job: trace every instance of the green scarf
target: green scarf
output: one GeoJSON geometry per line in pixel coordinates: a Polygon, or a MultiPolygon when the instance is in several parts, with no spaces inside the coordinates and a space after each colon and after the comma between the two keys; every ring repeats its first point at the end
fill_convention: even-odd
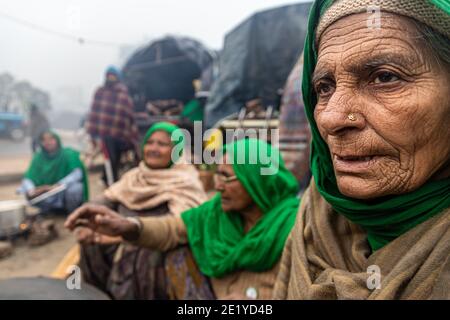
{"type": "MultiPolygon", "coordinates": [[[[169,134],[169,136],[175,140],[174,147],[178,147],[179,151],[178,154],[175,154],[175,160],[178,160],[181,156],[184,145],[184,136],[180,128],[174,124],[167,122],[159,122],[154,124],[149,128],[144,137],[141,144],[141,150],[142,156],[144,153],[144,147],[147,142],[153,133],[157,131],[163,131],[169,134]]],[[[169,163],[170,168],[173,164],[172,159],[169,163]]]]}
{"type": "MultiPolygon", "coordinates": [[[[314,109],[317,102],[311,80],[317,60],[317,54],[315,46],[315,31],[321,16],[333,2],[332,0],[316,0],[310,11],[307,36],[305,41],[304,56],[304,63],[302,87],[306,113],[311,126],[312,135],[311,156],[310,154],[311,169],[319,192],[335,210],[363,228],[367,231],[369,244],[374,252],[404,233],[437,214],[450,206],[450,179],[428,182],[416,190],[406,194],[386,197],[374,200],[369,203],[347,197],[341,194],[338,189],[331,159],[327,145],[320,135],[314,119],[314,109]]],[[[450,15],[450,5],[441,0],[433,0],[435,5],[450,15]]]]}
{"type": "Polygon", "coordinates": [[[430,0],[431,4],[432,3],[439,8],[448,14],[450,14],[450,2],[447,0],[430,0]]]}
{"type": "Polygon", "coordinates": [[[33,158],[30,166],[24,176],[32,181],[36,186],[49,185],[53,185],[79,167],[83,174],[83,200],[87,202],[89,193],[87,175],[86,170],[79,156],[80,153],[70,148],[63,148],[62,146],[60,137],[54,132],[47,131],[47,132],[42,133],[39,140],[41,140],[44,133],[51,133],[57,141],[58,145],[58,150],[53,154],[49,154],[40,144],[41,150],[36,153],[33,158]]]}
{"type": "Polygon", "coordinates": [[[190,247],[197,263],[203,274],[212,277],[220,277],[236,270],[242,269],[259,272],[271,269],[280,258],[287,237],[294,223],[299,201],[295,194],[299,191],[296,179],[285,167],[278,150],[260,140],[252,139],[244,139],[224,147],[224,151],[228,153],[234,161],[233,168],[236,175],[253,200],[263,212],[263,216],[248,232],[244,234],[244,225],[240,214],[236,212],[224,212],[221,207],[221,197],[219,192],[211,200],[196,208],[188,210],[181,215],[186,226],[190,247]],[[270,175],[261,175],[261,169],[275,169],[278,165],[278,171],[270,175]],[[245,151],[245,161],[237,162],[245,151]],[[265,154],[272,161],[266,161],[265,154]]]}
{"type": "Polygon", "coordinates": [[[192,122],[199,121],[203,121],[204,115],[203,108],[201,104],[198,99],[194,99],[190,101],[184,106],[183,112],[182,110],[181,116],[186,118],[190,120],[192,122]]]}

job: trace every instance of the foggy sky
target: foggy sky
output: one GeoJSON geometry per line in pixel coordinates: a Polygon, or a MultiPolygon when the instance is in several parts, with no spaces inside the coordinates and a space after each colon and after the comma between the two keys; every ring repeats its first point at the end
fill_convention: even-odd
{"type": "Polygon", "coordinates": [[[31,29],[0,16],[0,73],[9,72],[18,80],[28,80],[34,85],[49,92],[52,96],[54,109],[66,108],[61,105],[56,105],[54,97],[59,88],[70,87],[81,88],[82,95],[81,108],[87,110],[93,91],[103,80],[103,72],[108,65],[120,63],[119,46],[124,45],[136,46],[150,40],[170,34],[189,36],[197,39],[209,48],[218,49],[222,47],[225,34],[255,12],[275,7],[305,1],[275,0],[144,0],[113,1],[109,0],[41,0],[37,1],[25,0],[0,0],[0,14],[6,14],[48,29],[88,39],[113,43],[112,47],[87,43],[81,46],[77,41],[31,29]]]}

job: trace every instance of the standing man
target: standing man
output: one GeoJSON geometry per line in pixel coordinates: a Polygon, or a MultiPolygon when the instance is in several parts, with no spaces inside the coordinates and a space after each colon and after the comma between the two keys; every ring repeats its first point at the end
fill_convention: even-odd
{"type": "Polygon", "coordinates": [[[50,128],[49,122],[45,115],[41,112],[35,104],[31,104],[30,109],[29,124],[30,128],[31,146],[33,154],[36,152],[39,146],[39,139],[42,133],[48,131],[50,128]]]}
{"type": "Polygon", "coordinates": [[[137,150],[138,133],[138,129],[135,122],[133,110],[133,103],[124,84],[120,82],[120,71],[111,65],[106,72],[105,84],[97,89],[86,123],[86,128],[95,145],[98,138],[102,142],[110,161],[112,172],[114,182],[118,180],[118,171],[122,154],[131,149],[137,150]]]}

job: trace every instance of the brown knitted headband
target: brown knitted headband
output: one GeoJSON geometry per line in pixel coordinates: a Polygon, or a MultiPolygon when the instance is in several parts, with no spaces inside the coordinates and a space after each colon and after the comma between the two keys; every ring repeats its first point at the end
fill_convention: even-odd
{"type": "MultiPolygon", "coordinates": [[[[317,44],[324,30],[333,23],[343,17],[353,14],[367,12],[369,6],[379,6],[381,11],[403,15],[417,20],[431,27],[449,38],[450,38],[450,16],[427,0],[337,0],[327,10],[320,20],[316,33],[316,44],[317,44]]],[[[373,14],[369,12],[368,14],[373,14]]]]}

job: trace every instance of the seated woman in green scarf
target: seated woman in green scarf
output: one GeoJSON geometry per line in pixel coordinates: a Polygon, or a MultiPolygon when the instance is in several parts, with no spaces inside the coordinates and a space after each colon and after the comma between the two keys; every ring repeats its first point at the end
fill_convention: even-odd
{"type": "Polygon", "coordinates": [[[86,171],[77,151],[62,146],[60,138],[56,133],[49,131],[44,131],[38,139],[41,150],[34,155],[30,166],[26,172],[19,191],[26,194],[27,198],[31,200],[59,186],[65,186],[64,190],[36,203],[36,207],[40,208],[42,212],[57,212],[70,213],[88,199],[88,185],[86,171]]]}
{"type": "Polygon", "coordinates": [[[450,5],[448,1],[432,0],[393,0],[365,1],[343,0],[337,1],[317,0],[312,7],[304,53],[303,94],[306,112],[312,129],[311,163],[313,179],[303,197],[297,220],[286,246],[275,291],[276,299],[450,299],[450,56],[450,5]]]}
{"type": "Polygon", "coordinates": [[[143,247],[169,251],[184,245],[189,245],[193,259],[185,259],[183,263],[176,263],[178,256],[168,258],[165,269],[169,281],[167,290],[172,299],[197,298],[241,299],[250,298],[267,299],[271,297],[281,255],[285,241],[293,225],[299,202],[297,197],[298,185],[295,178],[285,167],[278,151],[266,143],[256,139],[243,139],[223,147],[223,163],[218,165],[215,184],[218,193],[210,200],[196,208],[184,212],[179,216],[153,217],[130,220],[105,207],[91,206],[84,206],[73,213],[66,222],[66,227],[73,229],[78,225],[84,225],[102,234],[122,237],[126,240],[143,247]],[[202,292],[197,292],[204,279],[208,280],[210,293],[201,285],[202,292]]]}
{"type": "MultiPolygon", "coordinates": [[[[183,143],[183,139],[175,141],[171,141],[172,134],[182,132],[175,124],[161,122],[153,125],[147,132],[142,142],[142,151],[143,159],[140,164],[123,175],[120,180],[105,190],[103,194],[92,201],[89,205],[101,205],[117,212],[123,217],[172,216],[178,217],[182,212],[199,205],[207,200],[198,172],[194,166],[186,162],[181,148],[181,154],[176,154],[176,146],[183,143]]],[[[164,285],[165,279],[162,275],[164,269],[163,262],[166,258],[160,251],[142,248],[126,243],[122,243],[122,239],[102,236],[86,228],[76,228],[75,234],[80,244],[80,258],[79,265],[81,269],[83,280],[107,293],[114,299],[158,299],[167,298],[164,285]]]]}

